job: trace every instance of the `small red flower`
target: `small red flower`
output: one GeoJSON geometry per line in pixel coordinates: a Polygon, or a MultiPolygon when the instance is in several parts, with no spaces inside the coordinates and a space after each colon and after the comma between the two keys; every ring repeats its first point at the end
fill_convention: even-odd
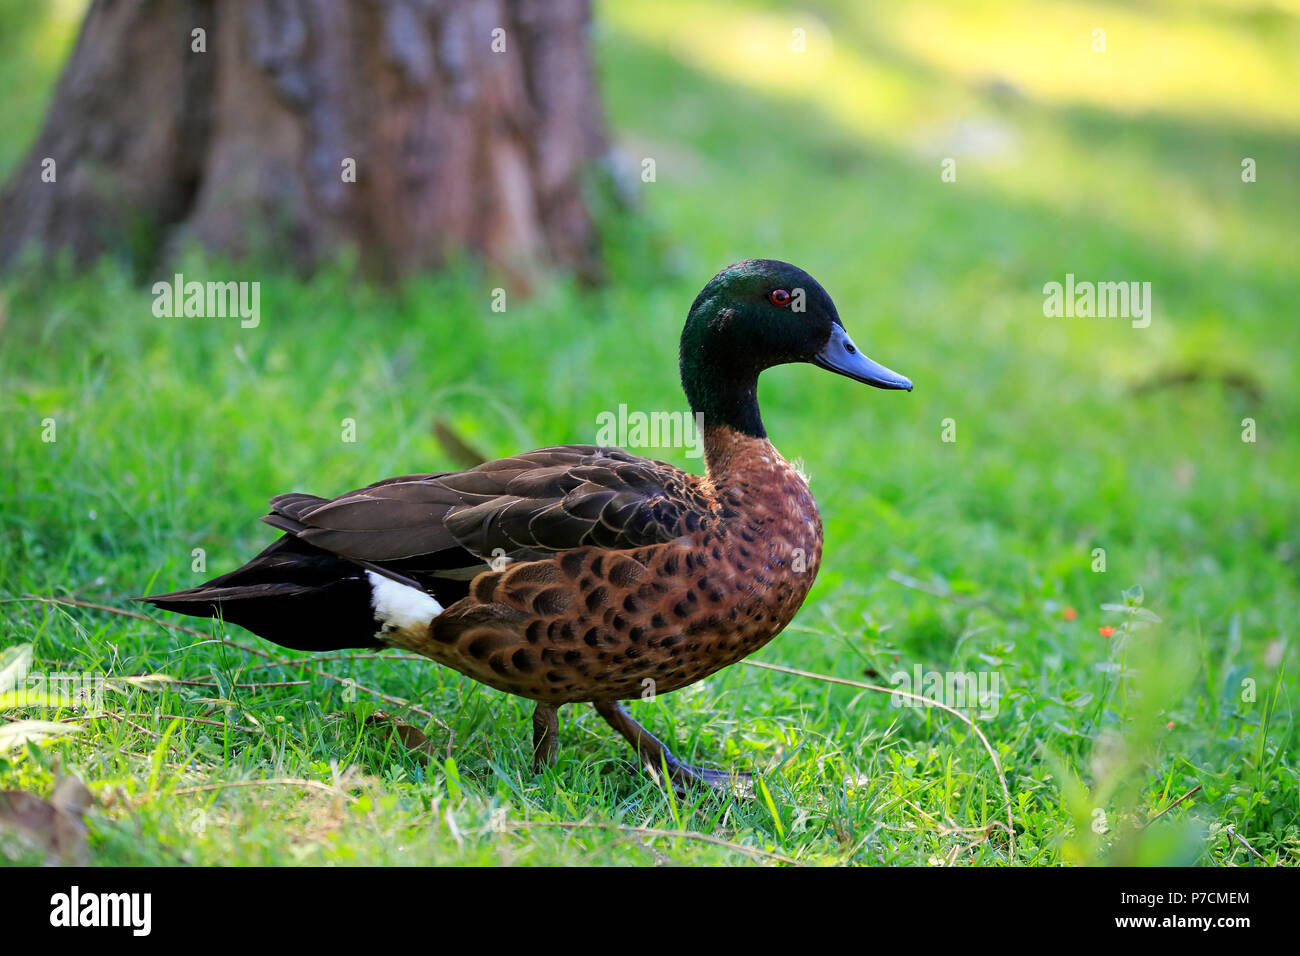
{"type": "Polygon", "coordinates": [[[1066,606],[1061,614],[1066,621],[1074,621],[1077,617],[1077,612],[1072,606],[1066,606]]]}
{"type": "Polygon", "coordinates": [[[1115,633],[1115,627],[1107,625],[1098,628],[1099,633],[1101,636],[1109,638],[1115,633]]]}
{"type": "Polygon", "coordinates": [[[1166,726],[1166,729],[1172,731],[1175,726],[1175,721],[1169,721],[1166,726]]]}

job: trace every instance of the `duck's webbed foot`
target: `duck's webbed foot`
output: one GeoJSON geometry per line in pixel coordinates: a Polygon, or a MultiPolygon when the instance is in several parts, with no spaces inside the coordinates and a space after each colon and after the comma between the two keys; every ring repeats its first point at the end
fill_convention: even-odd
{"type": "Polygon", "coordinates": [[[555,705],[538,702],[533,715],[533,736],[534,772],[539,773],[556,762],[559,748],[559,734],[558,711],[555,705]]]}
{"type": "Polygon", "coordinates": [[[696,767],[678,760],[667,746],[628,714],[618,701],[593,702],[593,706],[602,717],[629,742],[648,771],[657,778],[666,769],[676,790],[683,794],[694,786],[704,784],[719,792],[744,796],[750,794],[752,787],[752,774],[746,771],[728,771],[696,767]]]}

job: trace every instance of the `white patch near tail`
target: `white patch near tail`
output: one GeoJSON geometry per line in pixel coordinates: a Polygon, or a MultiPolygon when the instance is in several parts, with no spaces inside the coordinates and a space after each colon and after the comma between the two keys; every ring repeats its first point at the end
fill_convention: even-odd
{"type": "Polygon", "coordinates": [[[410,630],[423,633],[434,618],[445,610],[432,596],[418,589],[371,571],[366,571],[371,587],[371,602],[375,619],[383,624],[376,637],[382,639],[391,634],[410,630]]]}

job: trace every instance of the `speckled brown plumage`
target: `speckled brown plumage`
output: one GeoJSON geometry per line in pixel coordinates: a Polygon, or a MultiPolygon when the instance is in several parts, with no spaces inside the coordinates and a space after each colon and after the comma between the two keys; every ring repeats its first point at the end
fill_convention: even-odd
{"type": "Polygon", "coordinates": [[[552,704],[635,698],[684,687],[754,652],[780,633],[801,606],[819,567],[822,537],[816,508],[805,481],[766,439],[752,438],[722,427],[706,430],[708,474],[702,478],[658,462],[673,519],[660,526],[661,543],[617,550],[591,545],[481,573],[473,579],[468,595],[437,616],[428,632],[402,632],[391,637],[392,644],[418,652],[500,690],[552,704]]]}

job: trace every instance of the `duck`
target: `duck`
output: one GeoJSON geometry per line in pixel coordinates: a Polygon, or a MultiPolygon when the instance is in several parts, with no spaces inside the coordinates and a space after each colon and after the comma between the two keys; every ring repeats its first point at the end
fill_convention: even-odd
{"type": "Polygon", "coordinates": [[[162,610],[232,622],[277,645],[303,651],[391,648],[420,655],[500,691],[531,700],[534,771],[554,765],[559,751],[559,708],[587,703],[630,744],[645,768],[678,786],[733,787],[751,774],[689,765],[626,711],[623,702],[679,691],[754,653],[780,634],[800,609],[821,567],[823,532],[817,506],[802,473],[779,453],[764,428],[756,395],[759,373],[776,366],[803,362],[877,388],[912,391],[912,381],[867,357],[851,339],[828,292],[804,270],[781,260],[751,259],[728,265],[707,282],[690,307],[680,339],[679,371],[689,408],[703,429],[704,475],[612,447],[581,444],[551,446],[480,464],[465,471],[393,476],[331,499],[298,492],[275,496],[263,520],[283,535],[241,567],[196,587],[136,599],[162,610]]]}

